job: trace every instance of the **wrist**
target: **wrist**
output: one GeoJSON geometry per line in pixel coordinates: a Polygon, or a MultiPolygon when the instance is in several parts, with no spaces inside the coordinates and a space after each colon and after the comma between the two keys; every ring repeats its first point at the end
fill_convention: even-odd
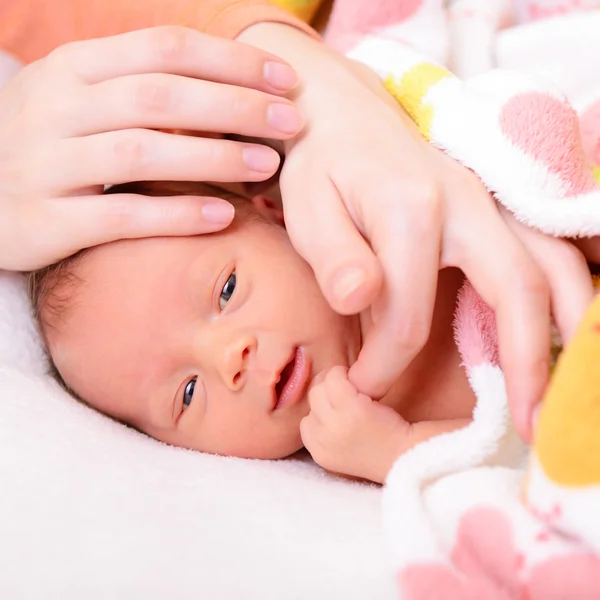
{"type": "Polygon", "coordinates": [[[250,26],[238,35],[237,40],[269,52],[282,58],[296,70],[301,79],[312,78],[327,69],[327,64],[339,62],[340,56],[326,46],[322,42],[287,24],[274,22],[262,22],[250,26]]]}
{"type": "Polygon", "coordinates": [[[402,419],[399,419],[394,428],[385,432],[378,438],[378,444],[373,449],[373,460],[368,478],[377,483],[384,484],[390,471],[397,459],[412,447],[411,441],[413,436],[413,426],[402,419]]]}

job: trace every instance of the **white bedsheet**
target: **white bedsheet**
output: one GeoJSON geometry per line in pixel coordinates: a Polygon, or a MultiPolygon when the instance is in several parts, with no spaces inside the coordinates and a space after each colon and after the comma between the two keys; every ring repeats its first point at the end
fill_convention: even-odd
{"type": "Polygon", "coordinates": [[[75,402],[44,374],[44,360],[30,317],[21,277],[0,272],[0,598],[7,600],[134,599],[272,600],[338,598],[383,600],[397,597],[384,552],[380,522],[380,489],[336,480],[307,461],[258,462],[209,456],[168,447],[121,426],[75,402]]]}

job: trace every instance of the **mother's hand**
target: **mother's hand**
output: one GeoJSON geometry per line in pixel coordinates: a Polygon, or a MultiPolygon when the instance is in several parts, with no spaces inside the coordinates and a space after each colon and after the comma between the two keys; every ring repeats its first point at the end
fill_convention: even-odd
{"type": "Polygon", "coordinates": [[[499,212],[495,202],[476,175],[423,140],[415,126],[370,70],[345,60],[294,31],[277,24],[260,24],[248,29],[240,38],[272,51],[280,52],[297,70],[303,81],[296,100],[308,120],[303,133],[286,143],[287,158],[280,178],[288,231],[295,247],[311,265],[325,295],[334,309],[349,315],[369,308],[373,322],[356,363],[350,369],[349,378],[359,391],[371,397],[382,397],[429,339],[439,269],[452,266],[462,269],[484,300],[496,311],[500,350],[514,422],[522,437],[529,438],[533,406],[541,399],[549,374],[550,344],[550,315],[552,309],[565,336],[569,337],[591,298],[591,286],[582,256],[566,243],[530,234],[499,212]]]}
{"type": "Polygon", "coordinates": [[[102,195],[103,185],[140,180],[261,181],[275,174],[280,160],[275,150],[256,144],[170,134],[158,130],[189,130],[223,133],[284,140],[297,133],[303,123],[292,102],[279,96],[294,87],[297,75],[282,59],[242,43],[215,38],[184,28],[162,27],[65,45],[22,71],[0,89],[0,269],[30,270],[46,266],[83,248],[122,238],[196,234],[223,229],[233,220],[233,208],[218,198],[177,197],[165,198],[124,195],[102,195]]]}

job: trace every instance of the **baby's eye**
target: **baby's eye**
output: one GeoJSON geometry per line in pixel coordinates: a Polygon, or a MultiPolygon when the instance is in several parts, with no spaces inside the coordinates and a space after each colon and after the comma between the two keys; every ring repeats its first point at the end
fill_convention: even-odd
{"type": "Polygon", "coordinates": [[[183,400],[183,404],[184,410],[190,405],[193,399],[194,391],[197,379],[195,376],[186,386],[184,392],[183,400]]]}
{"type": "Polygon", "coordinates": [[[221,292],[219,299],[219,306],[222,311],[234,292],[236,285],[236,274],[234,270],[227,280],[221,292]]]}

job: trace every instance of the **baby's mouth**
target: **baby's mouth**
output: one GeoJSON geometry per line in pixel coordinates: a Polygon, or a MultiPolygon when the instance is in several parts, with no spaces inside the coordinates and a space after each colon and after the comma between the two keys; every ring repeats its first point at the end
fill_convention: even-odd
{"type": "Polygon", "coordinates": [[[294,350],[293,355],[283,368],[275,385],[274,393],[275,399],[274,410],[293,404],[301,398],[309,378],[310,372],[310,362],[303,349],[299,347],[294,350]]]}

